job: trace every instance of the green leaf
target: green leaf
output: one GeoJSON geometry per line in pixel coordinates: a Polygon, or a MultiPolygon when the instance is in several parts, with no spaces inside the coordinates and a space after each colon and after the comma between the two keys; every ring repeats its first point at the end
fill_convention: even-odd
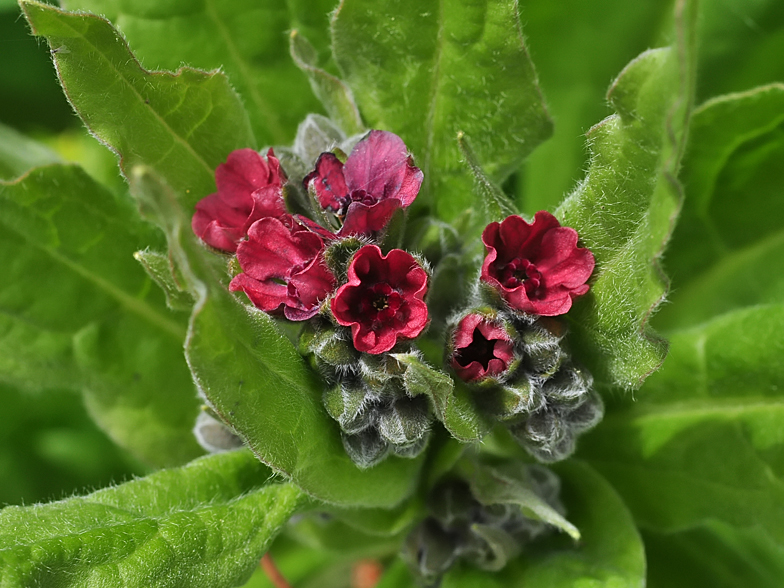
{"type": "Polygon", "coordinates": [[[278,331],[272,319],[264,313],[243,304],[227,290],[225,264],[200,244],[188,228],[184,233],[180,228],[185,224],[174,193],[147,170],[141,168],[136,170],[132,179],[132,191],[149,209],[157,209],[157,218],[168,219],[167,234],[175,259],[198,297],[188,330],[186,354],[195,381],[214,409],[244,440],[263,462],[289,477],[309,494],[329,503],[373,507],[390,507],[400,502],[413,491],[424,456],[414,460],[392,457],[369,470],[359,470],[346,454],[341,441],[338,424],[328,416],[321,403],[325,383],[309,368],[292,343],[278,331]]]}
{"type": "Polygon", "coordinates": [[[102,433],[88,415],[77,392],[62,390],[49,390],[41,394],[33,394],[0,384],[0,402],[2,406],[3,426],[0,431],[0,504],[30,504],[64,497],[87,488],[103,487],[128,477],[133,473],[142,474],[143,470],[102,433]]]}
{"type": "Polygon", "coordinates": [[[537,68],[540,84],[547,98],[548,107],[555,121],[554,135],[535,150],[523,164],[517,184],[517,193],[524,212],[531,216],[538,210],[553,211],[583,176],[588,163],[588,155],[581,138],[594,123],[611,113],[605,101],[607,85],[628,62],[646,49],[663,45],[659,33],[663,21],[671,14],[673,2],[628,2],[624,0],[560,0],[557,4],[547,0],[527,0],[521,4],[521,16],[528,45],[537,68]]]}
{"type": "Polygon", "coordinates": [[[481,503],[486,505],[499,504],[514,504],[519,506],[525,516],[545,522],[565,532],[575,540],[579,540],[581,536],[580,531],[542,498],[537,494],[526,471],[526,466],[518,462],[511,462],[495,467],[489,466],[475,465],[467,470],[468,480],[471,487],[472,495],[481,503]]]}
{"type": "Polygon", "coordinates": [[[603,423],[581,440],[580,454],[606,476],[623,497],[641,525],[658,531],[675,531],[689,528],[713,519],[742,528],[758,527],[767,531],[780,545],[784,545],[784,436],[781,424],[784,414],[781,390],[784,385],[784,366],[780,360],[784,351],[784,304],[775,304],[734,311],[697,327],[673,335],[671,353],[662,370],[651,378],[640,393],[638,402],[610,410],[603,423]]]}
{"type": "Polygon", "coordinates": [[[667,256],[667,269],[672,272],[674,289],[670,305],[664,308],[656,323],[663,328],[671,329],[692,326],[734,308],[784,300],[784,234],[780,220],[784,213],[784,205],[780,195],[784,174],[781,164],[784,153],[784,84],[775,84],[740,94],[725,96],[712,100],[695,110],[690,131],[689,145],[682,175],[687,198],[667,256]]]}
{"type": "Polygon", "coordinates": [[[534,69],[524,44],[516,2],[509,0],[485,0],[469,4],[456,0],[401,0],[381,3],[370,0],[343,0],[334,16],[332,25],[334,54],[369,126],[393,131],[399,134],[416,157],[416,163],[424,171],[424,184],[416,206],[426,205],[436,210],[441,218],[452,221],[473,204],[472,178],[461,162],[456,137],[461,130],[473,140],[478,158],[494,181],[502,181],[551,131],[551,123],[542,101],[534,69]]]}
{"type": "Polygon", "coordinates": [[[60,163],[61,159],[58,155],[39,143],[28,138],[8,126],[0,124],[0,180],[12,180],[22,175],[30,169],[34,167],[54,163],[60,163]]]}
{"type": "Polygon", "coordinates": [[[476,191],[480,197],[484,218],[480,224],[485,225],[489,223],[518,213],[513,204],[497,184],[487,177],[477,159],[468,139],[461,130],[457,137],[459,147],[462,155],[474,178],[476,191]]]}
{"type": "Polygon", "coordinates": [[[488,573],[464,565],[446,574],[442,588],[571,588],[577,586],[618,586],[643,588],[645,584],[645,557],[642,542],[629,513],[620,498],[606,481],[588,466],[578,461],[573,460],[560,464],[555,468],[563,480],[562,499],[567,509],[567,515],[581,531],[582,539],[577,545],[565,535],[533,543],[523,554],[498,573],[488,573]]]}
{"type": "Polygon", "coordinates": [[[724,0],[720,2],[705,2],[702,9],[700,29],[698,87],[700,101],[721,94],[748,90],[756,86],[782,81],[784,77],[784,61],[780,58],[784,51],[784,9],[778,0],[724,0]]]}
{"type": "Polygon", "coordinates": [[[65,12],[46,4],[22,0],[21,5],[36,35],[45,37],[52,48],[66,48],[54,53],[54,61],[66,95],[93,134],[117,153],[126,174],[135,165],[146,164],[153,168],[183,195],[184,205],[189,209],[199,200],[215,190],[214,171],[232,150],[255,145],[247,115],[225,75],[217,72],[209,73],[182,67],[175,73],[145,71],[135,58],[119,33],[106,20],[93,15],[65,12]]]}
{"type": "Polygon", "coordinates": [[[648,588],[691,588],[704,585],[714,588],[779,588],[784,572],[784,548],[772,542],[765,534],[758,530],[739,530],[715,522],[689,531],[671,534],[643,532],[648,563],[648,588]]]}
{"type": "Polygon", "coordinates": [[[302,492],[291,484],[266,484],[270,473],[249,451],[242,450],[204,458],[182,468],[164,471],[86,496],[43,505],[8,507],[0,511],[0,578],[5,586],[94,586],[99,584],[146,587],[166,581],[174,585],[213,587],[237,585],[247,580],[276,533],[302,503],[302,492]]]}
{"type": "Polygon", "coordinates": [[[349,136],[362,132],[364,127],[350,88],[341,80],[317,66],[318,54],[311,44],[295,29],[290,35],[290,53],[296,65],[308,76],[312,90],[322,103],[325,109],[334,122],[349,136]]]}
{"type": "Polygon", "coordinates": [[[175,70],[183,63],[205,70],[222,69],[242,97],[259,145],[286,144],[293,140],[298,123],[310,112],[322,112],[319,104],[308,87],[308,82],[289,58],[287,32],[294,27],[316,42],[321,53],[328,48],[328,14],[336,4],[336,0],[270,0],[260,3],[249,0],[154,0],[127,2],[112,0],[68,0],[65,4],[68,9],[83,9],[106,16],[122,31],[139,59],[149,68],[175,70]]]}
{"type": "Polygon", "coordinates": [[[190,432],[199,409],[193,385],[181,351],[186,329],[185,323],[168,312],[162,297],[133,258],[133,253],[148,244],[160,244],[161,235],[140,220],[129,202],[117,198],[74,165],[53,165],[34,169],[14,182],[0,182],[0,264],[6,272],[0,290],[0,319],[1,379],[28,388],[69,387],[82,390],[89,412],[115,441],[149,463],[161,466],[182,463],[202,453],[190,432]]]}
{"type": "Polygon", "coordinates": [[[677,42],[674,48],[648,50],[629,64],[610,88],[608,98],[616,112],[589,131],[591,162],[586,178],[555,213],[564,225],[576,228],[584,245],[592,250],[597,262],[589,294],[577,301],[571,313],[572,334],[581,349],[580,357],[590,368],[600,383],[635,388],[662,363],[668,345],[648,325],[648,318],[663,298],[665,289],[657,264],[680,204],[680,189],[676,179],[690,107],[692,84],[693,34],[695,11],[693,3],[682,0],[677,3],[677,42]]]}

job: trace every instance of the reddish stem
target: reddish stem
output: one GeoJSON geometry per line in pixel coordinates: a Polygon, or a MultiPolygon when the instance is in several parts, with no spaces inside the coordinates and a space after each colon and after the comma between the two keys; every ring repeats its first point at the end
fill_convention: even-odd
{"type": "Polygon", "coordinates": [[[276,588],[292,588],[278,569],[269,553],[267,553],[261,558],[260,565],[265,573],[276,588]]]}

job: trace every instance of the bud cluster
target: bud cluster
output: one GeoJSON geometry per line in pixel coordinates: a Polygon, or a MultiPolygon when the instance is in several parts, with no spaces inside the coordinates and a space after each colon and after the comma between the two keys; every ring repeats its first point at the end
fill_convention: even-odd
{"type": "MultiPolygon", "coordinates": [[[[512,502],[480,500],[475,496],[470,483],[463,478],[451,478],[440,483],[431,491],[427,501],[428,516],[408,536],[403,546],[402,555],[415,577],[425,586],[437,586],[442,575],[460,558],[482,569],[493,571],[501,570],[509,560],[517,556],[527,544],[551,531],[552,527],[543,521],[525,516],[520,504],[512,502]]],[[[520,466],[525,472],[526,491],[531,492],[555,512],[562,514],[564,509],[559,499],[560,481],[554,473],[541,465],[520,466]]],[[[507,483],[515,484],[514,480],[505,479],[507,483]]]]}

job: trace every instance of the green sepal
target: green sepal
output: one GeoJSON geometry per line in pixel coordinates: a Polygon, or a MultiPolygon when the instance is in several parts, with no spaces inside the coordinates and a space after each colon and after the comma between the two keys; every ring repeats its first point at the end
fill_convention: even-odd
{"type": "Polygon", "coordinates": [[[348,434],[357,434],[374,425],[374,417],[366,402],[366,392],[360,387],[352,387],[343,384],[339,384],[328,388],[324,391],[323,402],[328,414],[339,423],[342,431],[348,434]]]}
{"type": "Polygon", "coordinates": [[[336,240],[328,244],[323,253],[324,259],[328,267],[335,277],[338,283],[343,285],[347,280],[347,270],[354,255],[365,243],[359,237],[353,236],[349,236],[344,238],[336,240]]]}

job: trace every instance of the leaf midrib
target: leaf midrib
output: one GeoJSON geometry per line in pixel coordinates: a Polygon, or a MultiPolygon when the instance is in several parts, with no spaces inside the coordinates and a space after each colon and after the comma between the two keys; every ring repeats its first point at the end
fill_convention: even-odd
{"type": "MultiPolygon", "coordinates": [[[[173,130],[166,121],[144,98],[133,85],[108,57],[105,52],[71,24],[67,18],[73,15],[66,12],[50,6],[40,4],[36,2],[23,2],[23,5],[31,5],[44,10],[51,10],[60,17],[59,21],[70,29],[94,50],[110,67],[137,98],[140,103],[152,113],[166,131],[179,143],[204,167],[208,174],[212,176],[214,172],[201,155],[196,152],[190,143],[173,130]]],[[[124,40],[124,47],[137,67],[146,75],[155,76],[154,72],[147,71],[142,67],[124,40]]],[[[59,52],[55,57],[56,61],[64,59],[63,54],[59,52]]],[[[173,74],[165,73],[177,78],[184,68],[180,68],[177,73],[173,74]]],[[[100,17],[89,15],[97,19],[100,17]]]]}

